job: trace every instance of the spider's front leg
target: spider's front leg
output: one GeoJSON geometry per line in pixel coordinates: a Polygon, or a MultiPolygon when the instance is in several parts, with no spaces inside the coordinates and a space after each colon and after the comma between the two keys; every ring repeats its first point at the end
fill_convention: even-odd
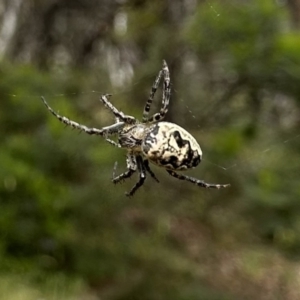
{"type": "MultiPolygon", "coordinates": [[[[166,62],[164,59],[163,63],[163,67],[161,71],[160,72],[163,76],[163,86],[162,101],[162,105],[159,113],[156,113],[149,118],[146,118],[145,114],[144,112],[143,121],[144,122],[152,123],[162,121],[167,113],[171,96],[171,87],[169,70],[166,62]]],[[[151,97],[153,93],[151,93],[150,96],[151,101],[150,104],[153,102],[151,97]]],[[[160,82],[156,79],[155,84],[160,82]]],[[[146,104],[146,108],[149,101],[149,99],[146,104]]],[[[152,92],[154,87],[155,90],[155,85],[152,88],[152,92]]],[[[149,106],[149,111],[150,109],[150,105],[149,106]]]]}
{"type": "Polygon", "coordinates": [[[62,123],[75,129],[77,129],[91,135],[98,135],[106,138],[107,141],[114,145],[118,147],[117,144],[107,138],[109,136],[115,134],[124,127],[125,123],[123,122],[119,122],[109,126],[104,127],[100,129],[87,127],[86,125],[80,124],[74,121],[73,121],[66,117],[60,115],[51,108],[46,101],[44,97],[41,97],[42,100],[47,109],[62,123]]]}
{"type": "Polygon", "coordinates": [[[144,108],[142,122],[145,123],[148,121],[148,117],[151,107],[154,97],[155,94],[159,86],[163,72],[164,71],[160,70],[152,86],[150,94],[148,99],[146,103],[144,108]]]}
{"type": "Polygon", "coordinates": [[[111,95],[109,94],[105,94],[100,97],[100,100],[104,105],[106,107],[115,115],[116,121],[118,123],[120,119],[124,122],[128,124],[132,124],[136,123],[136,119],[134,117],[127,115],[126,115],[121,111],[120,111],[108,100],[111,95]]]}
{"type": "Polygon", "coordinates": [[[215,184],[207,183],[203,181],[196,178],[187,176],[185,175],[179,174],[171,170],[167,170],[168,173],[172,176],[180,180],[185,180],[197,185],[201,187],[208,188],[216,188],[214,189],[226,188],[230,186],[230,184],[215,184]]]}

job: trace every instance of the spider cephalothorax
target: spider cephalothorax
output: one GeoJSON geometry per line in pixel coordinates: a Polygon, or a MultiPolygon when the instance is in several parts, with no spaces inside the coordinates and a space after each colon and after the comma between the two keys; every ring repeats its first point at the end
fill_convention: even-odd
{"type": "Polygon", "coordinates": [[[149,167],[149,162],[165,168],[170,175],[178,179],[188,181],[205,188],[226,188],[230,184],[210,184],[198,179],[177,173],[176,172],[196,167],[200,162],[202,158],[202,152],[199,145],[192,135],[178,125],[168,122],[162,122],[168,110],[169,102],[171,96],[170,79],[168,67],[165,61],[163,61],[163,66],[154,82],[148,99],[144,109],[142,121],[140,122],[133,117],[125,114],[113,106],[108,99],[111,95],[102,95],[99,100],[115,115],[115,123],[109,126],[100,129],[87,127],[58,114],[47,103],[43,96],[42,99],[48,109],[57,119],[63,123],[92,135],[99,135],[105,138],[111,144],[117,147],[127,149],[127,170],[123,173],[117,176],[115,174],[117,163],[115,163],[112,182],[117,183],[129,177],[138,170],[139,176],[139,180],[130,191],[125,195],[132,196],[136,191],[145,181],[147,171],[158,183],[158,179],[149,167]],[[162,77],[163,77],[162,105],[159,113],[155,113],[153,116],[149,117],[149,113],[154,96],[162,77]],[[117,142],[108,138],[113,135],[119,136],[117,142]]]}

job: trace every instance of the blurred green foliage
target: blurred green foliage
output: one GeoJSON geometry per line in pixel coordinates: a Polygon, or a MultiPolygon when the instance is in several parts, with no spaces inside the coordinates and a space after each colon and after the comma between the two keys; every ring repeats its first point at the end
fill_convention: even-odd
{"type": "Polygon", "coordinates": [[[219,299],[298,299],[298,276],[300,247],[299,122],[300,37],[298,31],[286,27],[290,17],[286,8],[271,1],[254,0],[249,2],[212,1],[198,4],[192,14],[180,23],[166,15],[167,1],[131,1],[123,8],[128,17],[128,31],[124,36],[111,32],[113,42],[118,45],[134,43],[143,61],[136,65],[132,84],[120,90],[109,83],[109,70],[71,68],[67,71],[44,72],[31,65],[1,62],[0,75],[0,139],[0,290],[7,295],[7,300],[24,299],[135,299],[210,300],[219,299]],[[88,126],[103,127],[114,120],[98,101],[99,93],[111,92],[113,104],[129,114],[139,117],[163,57],[170,65],[173,95],[169,119],[188,129],[200,143],[204,152],[204,159],[199,168],[189,171],[191,175],[205,180],[232,184],[230,189],[215,191],[202,189],[169,177],[164,170],[155,169],[161,184],[149,179],[135,197],[128,199],[123,195],[134,183],[134,179],[114,187],[110,181],[114,162],[119,161],[119,172],[124,169],[125,151],[114,148],[101,139],[81,134],[64,127],[43,106],[39,96],[44,95],[51,106],[61,114],[88,126]]]}

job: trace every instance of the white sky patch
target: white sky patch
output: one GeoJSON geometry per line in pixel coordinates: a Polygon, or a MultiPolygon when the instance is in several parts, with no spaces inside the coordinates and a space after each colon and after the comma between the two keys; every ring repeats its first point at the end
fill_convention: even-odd
{"type": "Polygon", "coordinates": [[[127,32],[127,28],[128,18],[126,13],[124,12],[118,12],[120,13],[116,14],[114,21],[114,28],[115,32],[119,35],[125,35],[127,32]]]}
{"type": "Polygon", "coordinates": [[[129,61],[124,61],[121,59],[121,55],[120,51],[116,48],[111,48],[111,50],[107,52],[107,65],[109,72],[110,80],[113,86],[118,87],[124,87],[130,84],[133,76],[134,75],[134,71],[132,66],[129,61]]]}
{"type": "Polygon", "coordinates": [[[6,10],[4,8],[2,24],[0,31],[0,59],[4,56],[7,49],[9,45],[15,31],[15,29],[17,25],[17,18],[22,2],[22,0],[11,0],[6,10]]]}

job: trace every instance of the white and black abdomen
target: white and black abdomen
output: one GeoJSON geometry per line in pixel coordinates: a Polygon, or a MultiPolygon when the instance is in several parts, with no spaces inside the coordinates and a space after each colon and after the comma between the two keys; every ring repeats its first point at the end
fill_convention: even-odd
{"type": "Polygon", "coordinates": [[[167,122],[160,122],[150,127],[150,129],[144,138],[142,145],[142,152],[151,162],[159,166],[172,170],[183,170],[195,167],[200,163],[202,156],[202,152],[200,147],[195,138],[184,129],[175,124],[167,122]]]}

